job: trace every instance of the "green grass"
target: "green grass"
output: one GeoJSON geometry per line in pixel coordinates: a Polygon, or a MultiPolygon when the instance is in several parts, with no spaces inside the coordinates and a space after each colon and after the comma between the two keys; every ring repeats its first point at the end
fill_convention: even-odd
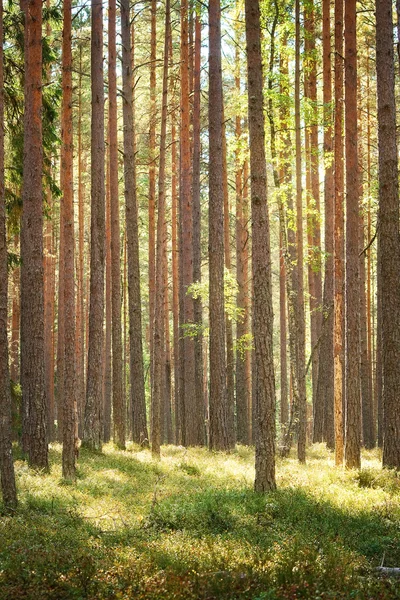
{"type": "Polygon", "coordinates": [[[265,495],[254,494],[253,489],[253,451],[243,446],[230,455],[203,450],[163,447],[161,463],[153,461],[149,452],[135,447],[120,452],[108,444],[101,455],[81,450],[77,485],[64,484],[61,479],[61,447],[53,444],[51,451],[51,474],[35,474],[20,460],[16,461],[20,503],[16,515],[0,515],[0,599],[64,600],[95,599],[243,599],[264,600],[305,598],[346,599],[383,599],[400,598],[399,582],[376,577],[374,570],[384,560],[385,566],[400,566],[400,476],[394,472],[381,470],[377,451],[364,453],[362,472],[348,472],[334,468],[333,456],[320,445],[310,448],[307,466],[300,466],[294,458],[279,462],[277,471],[278,491],[265,495]]]}

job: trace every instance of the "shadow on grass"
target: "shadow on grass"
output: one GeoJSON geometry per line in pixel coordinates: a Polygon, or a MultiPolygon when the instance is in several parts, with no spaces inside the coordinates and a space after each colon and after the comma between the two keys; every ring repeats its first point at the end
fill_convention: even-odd
{"type": "MultiPolygon", "coordinates": [[[[334,598],[383,599],[400,598],[400,593],[394,582],[378,580],[370,569],[379,564],[384,554],[386,566],[400,566],[400,531],[398,518],[389,506],[380,510],[352,510],[316,497],[302,488],[283,488],[266,495],[259,495],[238,483],[235,489],[223,489],[223,480],[217,482],[184,461],[173,468],[146,460],[142,461],[129,453],[93,454],[82,450],[80,462],[80,477],[76,487],[63,486],[62,493],[49,498],[26,492],[16,516],[0,518],[0,598],[35,600],[112,599],[236,599],[269,600],[289,598],[334,598]],[[90,506],[107,499],[108,506],[120,505],[124,515],[140,516],[140,519],[122,520],[106,531],[96,521],[84,516],[78,499],[74,499],[75,490],[86,495],[90,506]]],[[[52,458],[58,461],[58,451],[54,451],[52,458]]]]}

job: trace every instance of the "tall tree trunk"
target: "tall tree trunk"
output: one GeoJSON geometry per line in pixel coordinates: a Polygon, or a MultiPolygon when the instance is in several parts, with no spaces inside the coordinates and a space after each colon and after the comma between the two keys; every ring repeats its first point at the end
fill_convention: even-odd
{"type": "Polygon", "coordinates": [[[6,217],[4,171],[4,119],[3,54],[3,5],[1,1],[0,6],[0,412],[1,416],[0,423],[0,477],[3,502],[6,507],[11,509],[17,507],[17,498],[12,451],[11,412],[11,403],[10,382],[8,358],[7,317],[8,307],[8,277],[6,229],[6,217]]]}
{"type": "Polygon", "coordinates": [[[180,140],[180,204],[181,216],[180,220],[182,245],[180,254],[182,278],[180,282],[181,304],[183,311],[181,315],[181,336],[183,336],[183,345],[180,363],[180,367],[183,371],[183,390],[181,391],[185,417],[184,422],[184,445],[200,445],[204,444],[203,427],[203,407],[197,405],[197,400],[195,388],[195,344],[193,338],[185,333],[184,326],[190,326],[194,321],[193,297],[187,293],[188,288],[193,282],[193,225],[191,179],[190,111],[189,94],[190,90],[188,22],[188,0],[181,0],[181,45],[180,49],[181,103],[180,140]]]}
{"type": "Polygon", "coordinates": [[[108,134],[106,156],[106,232],[105,241],[106,245],[105,258],[105,330],[104,353],[103,392],[103,440],[106,444],[111,439],[112,419],[112,293],[111,238],[111,209],[110,186],[110,164],[109,155],[110,151],[109,136],[108,134]]]}
{"type": "Polygon", "coordinates": [[[83,431],[83,416],[85,392],[85,361],[84,328],[84,233],[85,229],[84,214],[84,190],[82,174],[83,169],[82,128],[82,45],[80,45],[79,50],[78,103],[78,126],[77,130],[78,146],[78,237],[77,282],[76,319],[76,389],[78,420],[78,433],[81,438],[83,431]]]}
{"type": "Polygon", "coordinates": [[[307,411],[305,361],[305,328],[304,305],[303,260],[303,221],[302,198],[301,135],[300,108],[300,1],[296,0],[296,10],[295,81],[295,118],[296,140],[296,234],[297,256],[297,264],[294,269],[297,271],[297,309],[298,313],[297,332],[297,348],[298,412],[297,416],[298,420],[298,458],[300,462],[305,462],[306,456],[306,429],[307,411]]]}
{"type": "Polygon", "coordinates": [[[91,9],[92,14],[91,39],[91,90],[92,106],[91,129],[91,216],[90,287],[89,334],[88,349],[87,382],[83,440],[84,444],[89,448],[95,450],[101,450],[102,444],[103,357],[103,349],[104,337],[103,329],[104,309],[104,276],[105,254],[105,180],[104,107],[103,47],[103,11],[101,3],[92,0],[91,9]]]}
{"type": "Polygon", "coordinates": [[[369,376],[368,332],[367,325],[367,307],[366,284],[366,265],[364,247],[365,249],[365,242],[364,227],[365,217],[361,212],[359,225],[360,235],[360,337],[360,360],[361,358],[360,371],[361,399],[362,405],[362,433],[363,445],[368,449],[374,448],[375,444],[375,438],[373,430],[373,410],[371,390],[369,376]]]}
{"type": "Polygon", "coordinates": [[[333,291],[334,281],[333,277],[334,227],[332,216],[334,212],[334,166],[331,162],[331,157],[333,150],[332,125],[332,82],[331,57],[330,0],[324,0],[323,5],[323,91],[324,113],[324,146],[325,168],[324,194],[325,204],[325,268],[323,306],[322,310],[323,322],[322,326],[319,361],[319,368],[315,406],[323,407],[324,420],[323,425],[323,436],[329,448],[333,449],[335,444],[334,429],[334,394],[333,349],[333,291]]]}
{"type": "MultiPolygon", "coordinates": [[[[193,110],[193,162],[192,187],[193,244],[193,280],[201,283],[201,216],[200,193],[201,158],[201,124],[200,120],[201,98],[201,20],[199,12],[196,10],[195,27],[194,70],[193,75],[194,79],[193,110]]],[[[196,405],[198,412],[199,426],[203,445],[205,441],[205,429],[204,425],[205,415],[203,380],[203,325],[202,302],[201,297],[193,299],[194,319],[197,330],[197,335],[195,341],[195,377],[196,405]]]]}
{"type": "Polygon", "coordinates": [[[153,375],[153,350],[154,334],[153,330],[154,324],[155,288],[155,264],[156,240],[155,236],[156,178],[156,121],[157,117],[156,108],[156,70],[157,48],[157,0],[151,0],[151,27],[150,50],[150,112],[149,135],[149,199],[148,210],[149,230],[148,241],[149,245],[148,250],[148,265],[149,307],[149,329],[150,351],[150,370],[151,378],[153,375]]]}
{"type": "Polygon", "coordinates": [[[149,440],[146,412],[142,336],[140,276],[139,253],[138,224],[138,210],[136,192],[136,168],[133,81],[132,63],[129,0],[122,0],[121,5],[122,68],[123,88],[124,159],[124,176],[127,244],[128,256],[129,325],[131,394],[132,404],[133,442],[148,446],[149,440]]]}
{"type": "Polygon", "coordinates": [[[360,334],[359,251],[359,181],[357,111],[357,60],[356,37],[356,0],[346,0],[345,5],[345,100],[346,198],[346,249],[345,292],[346,310],[345,314],[346,324],[346,376],[345,380],[346,400],[345,464],[347,468],[359,468],[361,459],[360,453],[361,435],[361,412],[359,378],[359,361],[360,351],[359,338],[360,334]]]}
{"type": "Polygon", "coordinates": [[[34,467],[48,470],[48,453],[46,423],[47,404],[44,376],[44,307],[43,228],[42,171],[43,154],[41,109],[42,111],[42,2],[37,0],[24,1],[25,22],[25,85],[24,142],[21,243],[21,379],[22,386],[24,430],[28,448],[29,462],[34,467]]]}
{"type": "Polygon", "coordinates": [[[161,409],[163,398],[163,370],[164,362],[163,358],[164,332],[164,286],[165,282],[164,273],[164,263],[165,237],[166,230],[165,225],[165,173],[166,151],[166,138],[168,102],[168,77],[170,22],[170,2],[167,0],[166,5],[163,80],[160,149],[157,218],[156,261],[155,302],[154,337],[152,408],[152,430],[151,447],[153,456],[160,457],[160,446],[161,442],[160,427],[161,409]]]}
{"type": "Polygon", "coordinates": [[[311,349],[313,406],[315,413],[317,400],[317,388],[320,347],[318,343],[321,331],[322,315],[321,309],[322,303],[321,254],[320,211],[318,127],[317,96],[317,64],[315,56],[315,25],[314,0],[311,0],[305,4],[304,16],[305,36],[304,68],[305,72],[305,95],[309,99],[311,112],[311,123],[308,133],[306,129],[306,144],[309,148],[307,169],[309,176],[309,187],[307,195],[308,268],[310,304],[311,349]]]}
{"type": "Polygon", "coordinates": [[[53,223],[54,215],[52,198],[50,189],[48,186],[46,191],[47,199],[47,204],[50,215],[45,224],[44,245],[44,316],[45,374],[46,396],[48,405],[47,408],[47,427],[48,441],[54,441],[55,402],[54,389],[54,345],[55,287],[55,257],[53,251],[53,223]]]}
{"type": "MultiPolygon", "coordinates": [[[[235,447],[235,390],[234,367],[233,323],[227,311],[225,317],[226,344],[227,378],[228,428],[231,449],[235,447]]],[[[223,110],[223,123],[222,127],[223,137],[223,180],[224,202],[224,245],[225,267],[227,272],[231,272],[230,237],[229,191],[228,186],[227,157],[226,132],[225,128],[224,107],[223,110]]]]}
{"type": "MultiPolygon", "coordinates": [[[[238,291],[236,300],[238,309],[243,310],[243,316],[237,321],[236,330],[236,339],[237,343],[236,356],[236,399],[237,441],[242,444],[249,444],[249,400],[246,367],[246,362],[249,352],[245,347],[245,341],[249,331],[249,316],[246,304],[246,285],[248,289],[248,238],[247,225],[244,215],[244,164],[241,156],[242,128],[240,113],[235,116],[235,135],[236,139],[235,162],[236,222],[236,272],[238,291]]],[[[235,79],[235,92],[240,95],[240,38],[238,24],[236,30],[235,60],[236,64],[235,79]]],[[[240,17],[240,8],[238,7],[237,19],[240,17]]]]}
{"type": "MultiPolygon", "coordinates": [[[[59,231],[59,248],[58,281],[58,312],[57,316],[58,320],[57,324],[58,328],[57,333],[57,350],[56,365],[57,369],[56,373],[57,377],[57,435],[58,441],[62,442],[63,436],[63,406],[65,394],[64,392],[65,368],[65,298],[64,290],[65,284],[65,274],[64,270],[65,260],[64,254],[65,250],[64,233],[64,208],[62,202],[60,202],[59,231]]],[[[60,171],[60,188],[63,184],[62,179],[63,171],[60,171]]]]}
{"type": "Polygon", "coordinates": [[[164,344],[163,355],[164,374],[163,415],[162,419],[163,423],[163,442],[169,444],[173,443],[172,414],[171,406],[172,392],[171,365],[170,324],[169,279],[168,274],[168,259],[167,236],[167,215],[165,215],[164,226],[163,268],[163,292],[164,296],[163,300],[164,326],[164,344]]]}
{"type": "MultiPolygon", "coordinates": [[[[20,335],[20,267],[15,267],[13,271],[12,284],[12,311],[11,334],[10,357],[10,377],[13,382],[19,382],[19,357],[20,335]]],[[[19,247],[19,234],[15,234],[14,239],[14,251],[18,253],[19,247]]]]}
{"type": "Polygon", "coordinates": [[[223,142],[222,133],[223,107],[221,60],[221,15],[220,0],[210,0],[209,5],[209,155],[209,296],[210,349],[209,356],[210,371],[209,422],[210,448],[217,450],[229,450],[230,446],[228,426],[228,414],[226,380],[225,318],[224,295],[224,240],[222,234],[224,225],[223,218],[223,142]]]}
{"type": "Polygon", "coordinates": [[[63,92],[61,121],[62,129],[61,167],[62,171],[62,190],[64,238],[64,313],[65,320],[64,327],[65,342],[64,349],[64,388],[63,411],[63,436],[62,469],[63,477],[68,480],[75,480],[76,474],[75,462],[77,450],[77,422],[75,376],[75,311],[74,250],[75,243],[74,230],[73,181],[73,129],[72,94],[72,48],[71,44],[72,34],[72,9],[71,0],[65,0],[63,6],[62,72],[62,88],[63,92]]]}
{"type": "MultiPolygon", "coordinates": [[[[182,440],[182,420],[180,398],[180,363],[179,350],[180,346],[179,335],[179,273],[178,236],[178,204],[177,181],[177,159],[176,118],[173,110],[171,112],[171,214],[171,241],[172,263],[172,302],[173,324],[173,352],[174,374],[174,405],[175,427],[175,443],[179,444],[182,440]]],[[[171,62],[173,62],[172,41],[172,36],[171,36],[169,53],[171,62]]],[[[193,200],[195,203],[194,189],[193,191],[193,200]]]]}
{"type": "Polygon", "coordinates": [[[383,466],[400,469],[400,416],[398,408],[398,394],[400,387],[400,375],[398,367],[400,356],[400,290],[398,284],[398,270],[400,262],[399,210],[398,159],[396,137],[396,118],[392,3],[388,0],[379,0],[376,4],[376,51],[378,110],[379,174],[379,229],[378,229],[380,285],[382,308],[382,362],[383,384],[383,466]]]}
{"type": "Polygon", "coordinates": [[[255,349],[256,371],[256,420],[255,443],[256,450],[255,465],[255,491],[264,492],[275,488],[275,389],[272,336],[273,326],[271,268],[268,207],[267,200],[267,185],[263,99],[263,81],[261,43],[260,10],[259,1],[246,0],[245,5],[246,37],[248,72],[248,101],[250,149],[251,195],[252,219],[252,270],[254,290],[253,301],[253,334],[255,349]]]}
{"type": "Polygon", "coordinates": [[[341,466],[343,462],[344,452],[343,425],[344,348],[343,337],[344,307],[344,163],[343,140],[343,76],[344,72],[343,57],[343,31],[344,5],[343,0],[335,0],[335,82],[334,86],[335,96],[334,151],[335,179],[334,224],[334,411],[335,433],[335,462],[337,466],[341,466]]]}
{"type": "MultiPolygon", "coordinates": [[[[47,408],[47,429],[48,441],[54,441],[55,404],[54,385],[54,328],[55,304],[54,300],[55,288],[55,264],[53,252],[53,225],[54,215],[52,193],[49,184],[46,187],[46,200],[48,213],[48,217],[45,221],[44,238],[44,336],[45,358],[45,377],[47,408]]],[[[49,63],[46,70],[46,83],[51,83],[51,69],[49,63]]],[[[48,38],[51,34],[51,26],[49,20],[46,24],[46,34],[48,38]]],[[[50,6],[50,0],[46,0],[46,4],[47,10],[50,6]]]]}
{"type": "Polygon", "coordinates": [[[112,286],[112,373],[114,436],[114,442],[118,448],[125,449],[126,427],[126,409],[122,386],[122,340],[121,317],[121,278],[120,255],[120,227],[118,181],[118,142],[117,119],[117,90],[116,67],[116,0],[109,0],[108,37],[108,57],[109,109],[109,123],[110,197],[111,219],[111,264],[112,286]]]}

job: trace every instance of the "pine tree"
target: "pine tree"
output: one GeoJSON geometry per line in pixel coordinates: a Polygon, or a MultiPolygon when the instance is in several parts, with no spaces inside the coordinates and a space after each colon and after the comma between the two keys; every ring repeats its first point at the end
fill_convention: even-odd
{"type": "Polygon", "coordinates": [[[91,36],[91,96],[92,106],[91,129],[91,213],[90,288],[89,330],[86,399],[84,421],[83,442],[88,448],[101,451],[102,443],[103,366],[103,351],[104,335],[103,330],[104,308],[105,227],[105,171],[104,116],[103,46],[103,13],[102,4],[92,0],[91,9],[92,13],[91,36]]]}
{"type": "Polygon", "coordinates": [[[398,363],[400,355],[400,292],[398,284],[398,267],[400,263],[399,210],[398,159],[396,137],[396,117],[392,1],[380,0],[376,2],[376,51],[378,114],[379,169],[379,228],[378,233],[379,255],[379,281],[382,306],[382,363],[383,385],[383,466],[400,469],[400,417],[398,407],[398,393],[400,385],[398,363]]]}
{"type": "Polygon", "coordinates": [[[46,389],[44,378],[45,369],[44,360],[44,296],[42,166],[43,162],[42,121],[42,1],[32,0],[23,4],[25,19],[25,83],[24,142],[21,243],[21,379],[23,398],[23,427],[24,445],[28,452],[29,462],[33,467],[48,469],[47,422],[47,412],[46,389]]]}
{"type": "Polygon", "coordinates": [[[275,488],[275,387],[272,336],[273,326],[271,266],[267,193],[267,184],[263,103],[263,81],[261,45],[260,7],[258,1],[245,0],[246,44],[248,75],[248,103],[250,150],[252,245],[252,270],[254,290],[253,303],[253,334],[256,360],[255,435],[256,456],[255,461],[255,491],[264,492],[275,488]]]}

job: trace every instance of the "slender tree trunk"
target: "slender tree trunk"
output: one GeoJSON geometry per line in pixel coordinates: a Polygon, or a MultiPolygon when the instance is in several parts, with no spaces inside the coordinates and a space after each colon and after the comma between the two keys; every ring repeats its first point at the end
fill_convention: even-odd
{"type": "Polygon", "coordinates": [[[283,430],[286,426],[289,418],[288,390],[287,363],[287,330],[286,307],[286,272],[284,256],[284,249],[282,237],[282,233],[280,230],[280,242],[279,246],[280,252],[279,260],[280,274],[280,290],[279,294],[280,316],[280,401],[280,423],[283,430]]]}
{"type": "Polygon", "coordinates": [[[156,123],[157,116],[156,111],[156,69],[157,47],[157,0],[151,0],[151,28],[150,51],[150,112],[149,135],[149,158],[150,162],[149,171],[149,203],[148,208],[149,230],[148,241],[149,239],[148,258],[149,312],[150,365],[150,370],[151,378],[153,373],[153,350],[154,334],[153,330],[154,322],[155,290],[155,254],[156,250],[155,225],[156,214],[155,210],[156,204],[156,123]]]}
{"type": "Polygon", "coordinates": [[[7,323],[8,301],[7,245],[6,236],[6,217],[4,171],[4,120],[3,55],[3,6],[1,2],[0,7],[0,412],[1,416],[0,423],[0,479],[4,506],[12,509],[17,506],[17,498],[12,451],[11,409],[10,378],[9,374],[8,353],[7,323]]]}
{"type": "MultiPolygon", "coordinates": [[[[12,284],[12,289],[13,293],[12,298],[12,311],[11,334],[10,357],[10,374],[11,380],[15,383],[19,382],[19,356],[20,334],[20,267],[15,267],[13,271],[12,284]]],[[[19,234],[15,234],[14,239],[14,251],[18,253],[19,247],[19,234]]]]}
{"type": "Polygon", "coordinates": [[[104,335],[103,330],[104,308],[104,276],[105,254],[105,185],[104,104],[103,57],[103,12],[101,3],[92,0],[91,73],[91,90],[92,106],[91,129],[91,217],[90,290],[89,333],[86,401],[84,422],[83,443],[92,450],[101,450],[102,445],[103,359],[103,351],[104,335]]]}
{"type": "Polygon", "coordinates": [[[333,338],[333,293],[334,281],[333,277],[334,227],[332,216],[334,212],[334,165],[330,162],[333,150],[332,123],[332,82],[331,57],[330,0],[324,0],[323,5],[323,91],[324,113],[324,145],[325,167],[324,195],[325,203],[325,268],[323,306],[322,311],[323,320],[320,347],[318,380],[315,406],[323,406],[324,419],[323,428],[323,436],[329,449],[333,449],[335,444],[334,427],[334,389],[333,338]]]}
{"type": "Polygon", "coordinates": [[[361,459],[360,453],[361,437],[361,412],[359,379],[360,375],[359,364],[360,350],[359,339],[360,335],[359,250],[359,181],[357,111],[357,60],[356,37],[356,0],[347,0],[345,4],[345,102],[346,160],[346,251],[345,292],[346,310],[345,314],[346,324],[346,376],[345,380],[346,398],[346,418],[345,463],[347,468],[359,468],[361,459]]]}
{"type": "MultiPolygon", "coordinates": [[[[374,326],[372,314],[375,312],[373,308],[374,304],[372,289],[372,275],[371,246],[367,250],[367,334],[368,368],[368,377],[371,396],[372,408],[372,437],[375,446],[376,442],[376,427],[377,415],[374,388],[373,367],[374,357],[375,357],[373,344],[374,332],[374,326]]],[[[367,239],[369,244],[372,234],[371,201],[371,130],[370,107],[370,58],[368,53],[367,60],[367,191],[368,195],[367,214],[367,239]]]]}
{"type": "Polygon", "coordinates": [[[106,444],[111,439],[112,419],[112,290],[111,227],[111,208],[110,185],[110,164],[109,155],[110,151],[109,136],[108,134],[106,156],[106,235],[105,239],[106,243],[105,260],[105,332],[104,355],[103,392],[103,440],[106,444]]]}
{"type": "Polygon", "coordinates": [[[111,264],[112,286],[112,388],[114,432],[114,441],[117,447],[123,449],[125,448],[126,429],[126,409],[122,386],[122,343],[121,308],[121,277],[120,254],[120,229],[119,206],[118,177],[118,142],[117,119],[117,90],[116,67],[116,0],[109,0],[108,37],[108,59],[109,109],[109,151],[110,169],[109,173],[110,181],[111,234],[111,264]]]}
{"type": "MultiPolygon", "coordinates": [[[[175,441],[178,445],[182,440],[182,421],[179,385],[180,363],[179,350],[180,346],[179,335],[179,266],[178,243],[178,208],[177,179],[177,153],[176,124],[174,111],[171,114],[171,211],[172,228],[171,233],[172,257],[172,301],[173,323],[173,351],[174,373],[174,399],[175,433],[175,441]]],[[[170,56],[171,62],[173,61],[172,46],[172,38],[171,36],[170,51],[170,56]]],[[[194,202],[195,202],[194,189],[193,191],[194,202]]]]}
{"type": "MultiPolygon", "coordinates": [[[[64,208],[62,202],[60,202],[59,231],[59,240],[58,299],[58,306],[57,356],[56,361],[57,373],[57,435],[58,441],[62,442],[63,438],[63,406],[65,394],[64,389],[65,371],[65,296],[64,292],[65,282],[65,274],[64,270],[65,260],[64,254],[65,250],[64,233],[64,208]]],[[[63,183],[61,179],[64,173],[60,171],[60,183],[62,188],[63,183]]]]}
{"type": "Polygon", "coordinates": [[[61,120],[62,126],[62,151],[61,158],[63,203],[64,249],[64,315],[65,319],[64,330],[65,339],[64,354],[64,388],[63,411],[63,436],[62,469],[63,477],[68,480],[75,480],[76,474],[75,462],[77,450],[77,422],[75,376],[75,311],[74,248],[75,244],[74,229],[73,183],[73,129],[72,94],[72,48],[71,44],[72,32],[72,9],[71,0],[65,0],[63,6],[62,74],[62,87],[63,91],[61,120]]]}
{"type": "Polygon", "coordinates": [[[374,448],[375,444],[375,440],[373,430],[373,409],[369,375],[368,333],[367,326],[367,307],[366,284],[366,265],[364,249],[365,247],[364,224],[365,219],[364,214],[360,214],[360,221],[359,225],[360,231],[360,318],[360,356],[361,360],[360,371],[361,397],[362,407],[362,431],[363,445],[368,449],[374,448]]]}
{"type": "Polygon", "coordinates": [[[398,367],[400,356],[400,290],[398,284],[398,270],[400,262],[399,210],[398,159],[396,137],[396,117],[392,3],[387,0],[380,0],[376,5],[376,26],[378,121],[379,167],[379,227],[378,231],[380,283],[382,308],[382,362],[383,386],[383,467],[400,469],[400,416],[398,408],[398,394],[400,387],[400,373],[398,367]]]}
{"type": "Polygon", "coordinates": [[[343,0],[335,0],[335,94],[334,153],[335,179],[334,238],[334,411],[335,433],[335,462],[337,466],[343,465],[344,450],[343,427],[343,392],[344,370],[343,333],[344,311],[344,163],[343,140],[343,76],[344,72],[343,55],[343,31],[344,5],[343,0]]]}
{"type": "Polygon", "coordinates": [[[161,441],[160,430],[160,415],[163,397],[162,383],[163,379],[162,369],[164,365],[163,356],[164,334],[164,286],[165,282],[164,269],[164,262],[165,236],[166,231],[165,224],[165,173],[166,151],[166,138],[168,102],[168,82],[170,19],[170,2],[167,0],[166,4],[163,83],[160,148],[157,218],[156,259],[155,304],[154,338],[152,409],[152,436],[151,443],[152,455],[159,458],[161,441]]]}
{"type": "MultiPolygon", "coordinates": [[[[248,235],[244,213],[244,165],[241,156],[242,130],[241,117],[238,113],[235,118],[235,135],[236,139],[235,162],[236,222],[236,267],[238,291],[237,296],[237,308],[243,311],[243,316],[237,321],[236,330],[237,347],[236,352],[236,397],[237,441],[242,444],[249,444],[249,402],[246,367],[246,359],[250,353],[245,348],[245,340],[249,332],[249,316],[247,308],[246,289],[248,285],[248,235]]],[[[235,60],[236,64],[235,81],[236,94],[240,95],[240,39],[238,25],[236,31],[236,40],[235,60]]],[[[238,7],[237,19],[241,16],[238,7]]]]}
{"type": "Polygon", "coordinates": [[[163,360],[164,366],[164,383],[163,422],[164,426],[163,431],[163,442],[169,444],[173,443],[172,412],[171,408],[172,392],[171,365],[170,323],[169,279],[168,274],[168,259],[167,236],[167,214],[164,223],[164,237],[163,260],[163,273],[164,277],[163,286],[163,290],[164,296],[163,300],[164,304],[163,310],[164,314],[164,352],[163,360]]]}
{"type": "MultiPolygon", "coordinates": [[[[200,114],[201,104],[201,21],[200,14],[196,10],[195,27],[194,70],[193,75],[194,79],[193,118],[193,162],[192,187],[193,244],[193,280],[201,283],[201,217],[200,194],[201,154],[201,142],[200,138],[201,130],[200,114]]],[[[201,443],[205,443],[205,432],[204,421],[205,417],[204,406],[203,367],[203,325],[202,302],[201,297],[193,299],[194,321],[198,332],[195,341],[195,377],[196,405],[198,412],[198,426],[200,427],[201,443]]]]}
{"type": "Polygon", "coordinates": [[[138,226],[138,210],[136,192],[136,175],[134,107],[131,41],[129,0],[122,0],[121,5],[122,68],[123,88],[124,159],[124,174],[126,225],[128,260],[129,321],[131,397],[132,405],[133,441],[148,446],[149,440],[146,412],[142,336],[140,276],[138,226]]]}
{"type": "Polygon", "coordinates": [[[82,145],[82,45],[79,46],[79,72],[78,95],[78,128],[77,132],[78,144],[78,249],[77,272],[76,326],[76,389],[78,420],[78,433],[81,438],[83,431],[83,416],[85,392],[85,361],[84,338],[84,233],[85,229],[84,216],[84,189],[82,175],[83,168],[82,145]]]}
{"type": "Polygon", "coordinates": [[[220,0],[210,0],[209,5],[209,164],[209,296],[210,312],[209,316],[210,330],[210,375],[209,416],[210,448],[217,450],[229,450],[230,446],[228,426],[228,413],[226,379],[225,318],[224,295],[224,240],[222,234],[224,225],[223,218],[223,133],[222,129],[223,113],[222,79],[221,66],[221,15],[220,0]]]}
{"type": "Polygon", "coordinates": [[[183,310],[181,317],[181,336],[183,336],[183,345],[180,363],[180,367],[183,371],[183,388],[181,392],[185,415],[184,424],[184,445],[200,445],[204,444],[203,427],[203,407],[197,405],[197,400],[195,386],[195,343],[192,337],[184,333],[184,326],[193,324],[194,316],[193,297],[187,293],[188,288],[193,282],[193,225],[191,179],[190,107],[189,97],[190,89],[188,21],[188,0],[181,0],[181,45],[180,49],[181,103],[180,140],[180,202],[181,216],[180,220],[182,245],[180,254],[182,278],[180,283],[181,303],[183,310]]]}
{"type": "Polygon", "coordinates": [[[322,303],[321,254],[320,211],[318,127],[317,96],[317,64],[315,56],[315,25],[314,0],[310,0],[306,5],[304,13],[305,37],[305,58],[304,62],[306,95],[310,101],[311,115],[311,123],[308,134],[306,130],[306,143],[309,147],[308,161],[309,187],[307,198],[307,204],[308,262],[308,276],[309,282],[310,304],[311,346],[312,352],[312,381],[314,414],[316,410],[317,396],[317,388],[320,347],[318,343],[321,331],[322,317],[321,309],[322,303]]]}
{"type": "Polygon", "coordinates": [[[38,0],[24,1],[25,23],[25,88],[24,139],[21,245],[21,376],[23,399],[23,425],[30,464],[34,467],[48,470],[48,453],[46,423],[47,404],[46,399],[44,348],[44,305],[43,228],[42,167],[43,157],[41,112],[42,108],[42,2],[38,0]]]}
{"type": "Polygon", "coordinates": [[[301,166],[301,150],[300,95],[300,5],[299,0],[296,0],[296,46],[295,51],[296,55],[295,76],[295,118],[296,140],[296,227],[297,263],[295,268],[297,271],[297,279],[298,285],[297,289],[298,319],[297,329],[298,361],[298,386],[299,390],[298,407],[298,458],[300,462],[305,462],[306,456],[306,429],[307,409],[305,370],[305,328],[304,305],[303,259],[303,224],[301,166]]]}
{"type": "Polygon", "coordinates": [[[275,388],[272,335],[273,325],[271,267],[268,206],[267,201],[267,184],[263,103],[263,83],[261,44],[260,9],[258,1],[246,0],[245,5],[246,37],[248,72],[248,101],[250,149],[252,227],[252,270],[254,290],[253,311],[253,334],[255,350],[257,384],[255,444],[256,448],[255,469],[255,491],[264,492],[275,488],[275,388]]]}
{"type": "MultiPolygon", "coordinates": [[[[250,317],[252,304],[251,299],[251,279],[249,270],[250,238],[250,230],[249,183],[249,160],[246,158],[244,162],[243,171],[243,220],[246,238],[246,242],[243,253],[243,268],[246,276],[244,288],[244,300],[245,298],[244,309],[245,321],[247,324],[247,331],[251,333],[250,317]]],[[[250,350],[245,354],[245,366],[247,395],[248,401],[247,407],[248,411],[248,418],[249,444],[253,444],[253,405],[252,382],[252,357],[254,352],[250,350]]]]}
{"type": "Polygon", "coordinates": [[[54,441],[54,435],[55,406],[54,385],[54,328],[55,304],[54,300],[55,290],[55,258],[53,252],[53,206],[50,187],[46,191],[48,209],[50,213],[50,218],[47,218],[45,225],[44,246],[44,311],[45,363],[45,374],[46,396],[48,404],[47,409],[47,425],[48,441],[54,441]]]}
{"type": "MultiPolygon", "coordinates": [[[[226,346],[227,378],[228,427],[228,434],[230,438],[230,444],[231,448],[235,448],[235,390],[234,367],[233,323],[226,311],[225,316],[226,346]]],[[[227,272],[231,272],[230,237],[229,191],[228,186],[227,157],[225,122],[223,107],[223,124],[222,128],[223,136],[223,180],[224,202],[224,245],[225,267],[227,272]]]]}

